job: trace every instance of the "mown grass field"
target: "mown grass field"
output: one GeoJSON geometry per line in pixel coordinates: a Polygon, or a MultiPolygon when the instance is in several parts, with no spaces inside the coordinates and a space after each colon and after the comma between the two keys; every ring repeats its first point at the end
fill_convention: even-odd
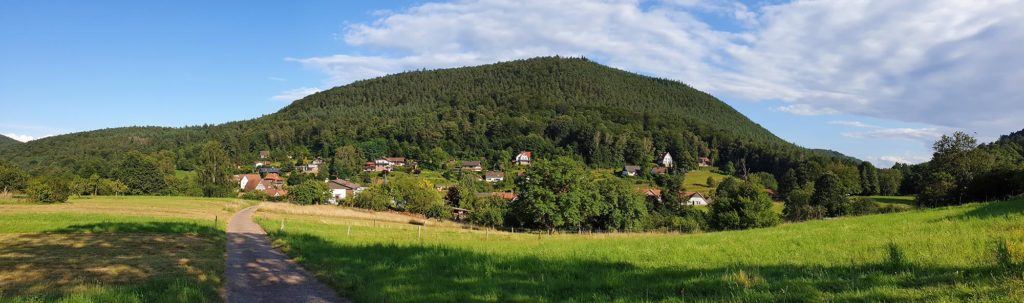
{"type": "Polygon", "coordinates": [[[720,184],[727,176],[713,172],[708,167],[696,170],[688,171],[684,177],[684,186],[687,191],[693,191],[698,192],[707,197],[716,188],[706,186],[708,177],[714,178],[716,184],[720,184]]]}
{"type": "Polygon", "coordinates": [[[179,197],[87,197],[72,199],[69,203],[53,204],[37,204],[0,200],[0,302],[220,302],[218,290],[224,265],[224,228],[226,218],[246,204],[230,199],[202,199],[179,197]]]}
{"type": "Polygon", "coordinates": [[[469,302],[492,301],[531,302],[703,302],[852,301],[875,302],[939,301],[1024,302],[1024,200],[1002,202],[798,223],[765,229],[685,235],[677,234],[530,235],[473,231],[464,229],[375,222],[340,217],[260,212],[258,221],[275,239],[276,244],[339,291],[359,302],[469,302]],[[283,220],[284,232],[278,231],[283,220]]]}

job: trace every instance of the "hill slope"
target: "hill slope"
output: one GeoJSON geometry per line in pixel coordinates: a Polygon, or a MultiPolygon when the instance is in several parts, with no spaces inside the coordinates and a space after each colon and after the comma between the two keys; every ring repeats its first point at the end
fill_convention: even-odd
{"type": "Polygon", "coordinates": [[[651,160],[656,152],[668,151],[684,163],[694,162],[697,156],[709,156],[721,163],[745,158],[752,169],[779,172],[808,151],[782,140],[716,98],[677,82],[647,77],[607,67],[582,59],[553,58],[530,59],[473,67],[409,72],[361,81],[308,96],[269,116],[219,125],[180,128],[134,127],[100,130],[41,139],[2,151],[0,155],[28,168],[69,167],[76,170],[107,161],[131,149],[149,153],[170,150],[180,169],[188,169],[198,144],[211,139],[223,141],[237,162],[252,160],[257,151],[267,149],[295,154],[331,155],[334,149],[345,144],[356,144],[367,158],[389,155],[423,158],[430,149],[440,148],[457,158],[485,158],[493,164],[506,161],[516,150],[531,150],[542,157],[577,154],[593,166],[612,167],[651,160]]]}
{"type": "Polygon", "coordinates": [[[0,148],[2,148],[11,145],[21,144],[22,142],[16,140],[2,135],[0,135],[0,148]]]}

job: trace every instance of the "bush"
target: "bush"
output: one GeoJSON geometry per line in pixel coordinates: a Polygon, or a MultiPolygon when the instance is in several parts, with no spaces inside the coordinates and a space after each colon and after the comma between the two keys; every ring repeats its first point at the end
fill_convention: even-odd
{"type": "Polygon", "coordinates": [[[29,197],[34,201],[45,203],[49,203],[66,202],[71,194],[71,190],[69,185],[63,178],[57,177],[42,177],[31,180],[28,184],[26,191],[29,197]]]}
{"type": "Polygon", "coordinates": [[[750,182],[738,180],[734,178],[729,178],[722,182],[716,192],[716,200],[709,205],[710,209],[708,216],[708,222],[711,227],[720,230],[730,230],[776,226],[780,219],[772,209],[772,202],[765,192],[750,182]]]}
{"type": "Polygon", "coordinates": [[[290,200],[298,204],[306,205],[313,204],[321,204],[326,203],[330,198],[330,190],[325,182],[310,180],[290,188],[288,196],[289,196],[290,200]]]}
{"type": "Polygon", "coordinates": [[[249,200],[264,201],[268,201],[270,197],[265,193],[261,191],[249,191],[251,192],[246,192],[241,195],[240,198],[243,199],[249,200]]]}
{"type": "Polygon", "coordinates": [[[361,193],[354,196],[351,200],[351,205],[357,207],[377,211],[386,211],[391,204],[391,200],[380,188],[374,187],[364,191],[361,193]]]}
{"type": "Polygon", "coordinates": [[[877,202],[871,198],[863,197],[858,197],[853,199],[851,210],[851,214],[856,215],[860,215],[875,214],[880,212],[880,208],[877,202]]]}

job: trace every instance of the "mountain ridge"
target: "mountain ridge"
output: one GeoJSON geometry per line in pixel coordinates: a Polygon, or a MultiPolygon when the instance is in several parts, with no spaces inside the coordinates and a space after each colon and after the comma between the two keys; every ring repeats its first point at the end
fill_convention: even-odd
{"type": "MultiPolygon", "coordinates": [[[[80,168],[83,161],[105,161],[131,150],[149,153],[171,150],[176,159],[191,157],[199,143],[209,140],[222,141],[238,163],[253,159],[257,150],[291,151],[306,149],[315,156],[328,156],[340,145],[356,143],[368,158],[387,154],[418,157],[435,146],[457,158],[486,158],[496,163],[510,152],[526,149],[538,151],[542,155],[575,155],[594,166],[609,167],[646,160],[642,153],[669,151],[688,161],[706,155],[721,163],[743,160],[757,170],[779,172],[806,155],[832,157],[782,140],[717,98],[680,82],[640,75],[604,66],[583,58],[541,57],[469,67],[407,72],[362,80],[306,96],[274,113],[248,120],[189,127],[121,127],[55,136],[0,150],[1,155],[24,167],[51,166],[57,162],[80,168]],[[642,152],[625,150],[643,144],[642,152]]],[[[188,168],[188,161],[178,161],[179,168],[188,168]]]]}

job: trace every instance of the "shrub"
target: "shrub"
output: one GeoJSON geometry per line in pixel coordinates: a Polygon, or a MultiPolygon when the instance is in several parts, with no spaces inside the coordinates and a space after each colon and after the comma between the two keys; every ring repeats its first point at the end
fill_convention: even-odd
{"type": "Polygon", "coordinates": [[[354,196],[351,200],[351,205],[356,207],[378,211],[386,211],[391,204],[391,199],[377,187],[373,187],[366,190],[361,193],[354,196]]]}
{"type": "Polygon", "coordinates": [[[26,192],[31,199],[38,202],[47,203],[66,202],[71,194],[71,190],[67,182],[63,178],[57,177],[40,177],[30,181],[27,187],[26,192]]]}
{"type": "Polygon", "coordinates": [[[298,204],[306,205],[313,204],[319,204],[326,203],[330,197],[330,192],[327,183],[313,180],[309,180],[290,188],[288,196],[289,196],[290,200],[298,204]]]}

